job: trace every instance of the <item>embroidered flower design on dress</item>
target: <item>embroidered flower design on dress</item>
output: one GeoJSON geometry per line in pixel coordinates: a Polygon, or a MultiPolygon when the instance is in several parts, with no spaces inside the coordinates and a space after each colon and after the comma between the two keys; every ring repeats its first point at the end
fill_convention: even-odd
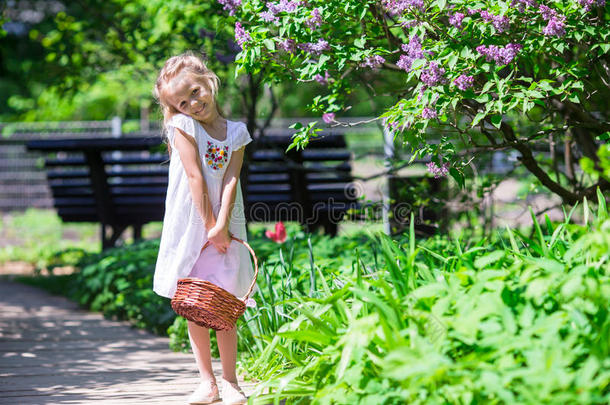
{"type": "Polygon", "coordinates": [[[228,146],[219,146],[209,141],[207,143],[207,150],[205,156],[205,161],[209,167],[215,170],[221,169],[226,163],[228,159],[228,146]]]}

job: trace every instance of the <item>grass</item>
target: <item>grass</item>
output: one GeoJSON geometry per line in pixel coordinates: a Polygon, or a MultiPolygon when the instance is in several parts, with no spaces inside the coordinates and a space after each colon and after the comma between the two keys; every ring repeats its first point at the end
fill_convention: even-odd
{"type": "MultiPolygon", "coordinates": [[[[0,264],[10,261],[21,261],[34,264],[38,269],[51,267],[62,262],[61,256],[78,251],[93,253],[99,251],[101,246],[100,237],[100,225],[96,223],[86,223],[62,222],[54,210],[37,209],[31,208],[23,212],[15,211],[2,214],[0,225],[0,264]]],[[[147,224],[143,227],[142,235],[145,240],[160,237],[162,225],[161,221],[147,224]]],[[[127,244],[133,243],[132,237],[128,233],[125,242],[127,244]]]]}
{"type": "Polygon", "coordinates": [[[98,225],[88,223],[63,223],[53,210],[28,209],[24,212],[3,213],[0,228],[0,263],[8,261],[23,261],[35,264],[39,268],[46,267],[52,263],[59,252],[70,249],[78,249],[91,252],[99,248],[98,225]]]}

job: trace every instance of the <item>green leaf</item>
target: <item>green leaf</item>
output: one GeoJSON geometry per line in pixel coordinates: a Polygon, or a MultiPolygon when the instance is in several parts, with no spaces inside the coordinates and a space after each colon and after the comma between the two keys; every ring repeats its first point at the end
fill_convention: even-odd
{"type": "Polygon", "coordinates": [[[491,116],[491,122],[495,127],[499,129],[501,125],[502,121],[502,115],[498,114],[496,114],[491,116]]]}
{"type": "Polygon", "coordinates": [[[428,62],[424,59],[416,59],[412,62],[411,66],[411,70],[416,70],[420,68],[426,64],[428,62]]]}
{"type": "Polygon", "coordinates": [[[472,127],[476,126],[483,118],[487,115],[486,112],[479,112],[472,121],[471,126],[472,127]]]}
{"type": "Polygon", "coordinates": [[[475,260],[474,264],[476,268],[481,269],[486,267],[498,261],[504,257],[505,252],[501,250],[497,250],[484,256],[479,257],[475,260]]]}
{"type": "Polygon", "coordinates": [[[263,41],[263,42],[267,49],[271,51],[275,51],[275,45],[274,41],[268,38],[264,40],[263,41]]]}
{"type": "Polygon", "coordinates": [[[456,54],[452,53],[449,57],[447,63],[447,64],[450,69],[453,69],[457,63],[459,59],[459,58],[456,54]]]}
{"type": "Polygon", "coordinates": [[[541,230],[540,226],[536,217],[530,205],[529,209],[535,228],[537,234],[540,240],[540,245],[542,249],[544,256],[548,256],[549,252],[548,253],[548,248],[541,230]]]}
{"type": "Polygon", "coordinates": [[[364,49],[366,41],[366,37],[362,36],[354,41],[354,46],[358,47],[359,48],[364,49]]]}
{"type": "Polygon", "coordinates": [[[598,221],[602,222],[603,221],[607,218],[607,210],[605,198],[602,193],[599,187],[598,186],[596,191],[598,198],[598,212],[597,217],[598,221]]]}
{"type": "Polygon", "coordinates": [[[453,167],[451,167],[449,171],[450,174],[455,180],[462,189],[466,188],[465,187],[465,178],[462,172],[457,170],[453,167]]]}

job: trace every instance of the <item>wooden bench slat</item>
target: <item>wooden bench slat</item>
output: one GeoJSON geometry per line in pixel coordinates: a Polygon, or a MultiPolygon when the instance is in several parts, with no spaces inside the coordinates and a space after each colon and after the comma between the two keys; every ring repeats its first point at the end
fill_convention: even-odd
{"type": "Polygon", "coordinates": [[[319,162],[305,162],[305,166],[306,166],[304,170],[307,172],[317,172],[321,173],[337,171],[335,172],[351,172],[351,164],[348,162],[344,162],[340,164],[323,165],[319,162]]]}
{"type": "Polygon", "coordinates": [[[302,153],[303,159],[305,161],[349,161],[351,158],[351,153],[348,151],[344,151],[310,150],[305,149],[302,153]]]}
{"type": "Polygon", "coordinates": [[[256,150],[252,155],[250,161],[255,164],[260,161],[265,162],[286,161],[287,159],[284,153],[280,150],[256,150]]]}
{"type": "Polygon", "coordinates": [[[113,196],[112,200],[114,204],[119,205],[140,205],[141,207],[148,206],[161,206],[165,204],[165,196],[113,196]]]}
{"type": "MultiPolygon", "coordinates": [[[[168,156],[155,154],[148,157],[140,157],[130,156],[118,158],[112,158],[104,159],[104,164],[109,165],[134,165],[139,164],[143,165],[152,164],[160,164],[168,161],[168,156]]],[[[47,159],[45,162],[45,167],[55,167],[78,166],[84,166],[87,164],[84,157],[66,157],[68,158],[54,159],[47,159]]]]}
{"type": "Polygon", "coordinates": [[[285,192],[289,193],[291,189],[291,185],[287,183],[285,184],[253,184],[251,183],[247,185],[247,189],[248,193],[268,193],[285,192]]]}
{"type": "Polygon", "coordinates": [[[251,165],[248,169],[250,173],[259,174],[267,173],[268,174],[272,174],[285,173],[288,171],[287,167],[278,165],[276,166],[251,165]]]}
{"type": "Polygon", "coordinates": [[[52,194],[54,198],[57,197],[83,196],[93,196],[93,190],[89,187],[51,187],[52,194]]]}
{"type": "Polygon", "coordinates": [[[47,171],[47,179],[70,179],[85,178],[89,178],[89,169],[84,169],[82,170],[73,170],[69,171],[65,170],[51,170],[47,171]]]}
{"type": "Polygon", "coordinates": [[[259,202],[278,202],[276,203],[283,202],[292,202],[291,194],[262,194],[250,193],[245,197],[245,201],[249,204],[253,204],[259,202]]]}
{"type": "Polygon", "coordinates": [[[131,196],[129,195],[137,196],[166,196],[167,187],[159,186],[161,187],[146,187],[137,185],[127,186],[114,186],[110,185],[111,196],[131,196]]]}
{"type": "Polygon", "coordinates": [[[89,207],[87,206],[95,207],[95,200],[93,196],[89,197],[79,197],[72,196],[70,197],[54,197],[54,206],[59,208],[60,207],[74,207],[78,206],[89,207]]]}
{"type": "MultiPolygon", "coordinates": [[[[347,147],[344,136],[340,134],[330,134],[311,139],[307,147],[312,149],[323,148],[343,148],[347,147]]],[[[270,146],[284,150],[292,143],[291,136],[279,135],[265,135],[265,136],[257,140],[256,147],[259,149],[265,146],[270,146]]]]}
{"type": "Polygon", "coordinates": [[[255,174],[248,176],[248,183],[251,184],[266,183],[264,184],[285,183],[290,180],[288,173],[280,173],[278,174],[255,174]]]}
{"type": "Polygon", "coordinates": [[[107,171],[107,175],[110,179],[110,177],[164,177],[168,176],[168,168],[158,167],[160,168],[148,168],[144,170],[131,169],[123,170],[114,169],[107,171]]]}
{"type": "Polygon", "coordinates": [[[52,189],[56,189],[76,187],[90,187],[91,185],[89,179],[48,179],[48,184],[52,189]]]}

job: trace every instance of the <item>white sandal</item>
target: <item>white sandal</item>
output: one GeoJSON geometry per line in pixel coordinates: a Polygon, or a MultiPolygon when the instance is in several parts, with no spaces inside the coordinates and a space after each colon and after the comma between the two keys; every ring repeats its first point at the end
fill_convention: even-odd
{"type": "Polygon", "coordinates": [[[248,400],[241,389],[237,383],[232,383],[223,379],[222,380],[222,395],[223,403],[227,405],[232,405],[245,404],[248,400]]]}
{"type": "Polygon", "coordinates": [[[215,382],[207,381],[202,381],[199,386],[190,396],[188,400],[189,405],[199,405],[210,404],[219,401],[220,398],[217,384],[215,382]]]}

